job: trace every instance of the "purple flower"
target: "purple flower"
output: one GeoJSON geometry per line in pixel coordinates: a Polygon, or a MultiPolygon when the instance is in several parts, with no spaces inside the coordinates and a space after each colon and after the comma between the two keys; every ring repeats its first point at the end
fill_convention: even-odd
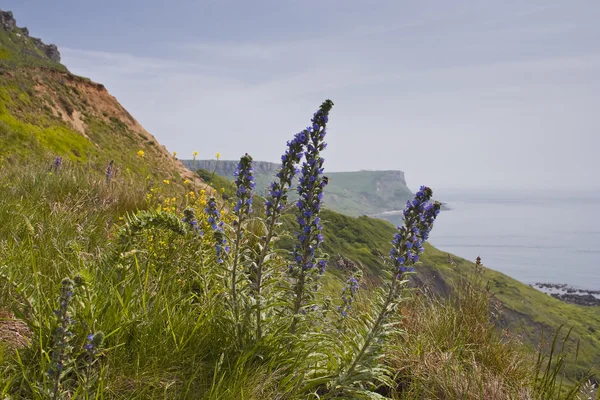
{"type": "Polygon", "coordinates": [[[208,201],[205,210],[208,217],[208,221],[211,226],[213,230],[213,235],[216,245],[215,243],[216,256],[219,263],[223,262],[222,259],[223,256],[229,253],[229,246],[228,246],[223,227],[223,223],[220,219],[220,213],[217,207],[216,199],[212,196],[208,201]]]}
{"type": "Polygon", "coordinates": [[[408,201],[405,209],[403,212],[405,222],[403,226],[399,226],[392,241],[393,248],[390,252],[390,256],[396,272],[402,274],[415,271],[408,265],[418,262],[420,253],[424,251],[423,243],[427,238],[441,207],[439,202],[430,203],[433,192],[429,188],[422,185],[412,201],[408,201]]]}
{"type": "Polygon", "coordinates": [[[235,175],[237,178],[235,182],[236,184],[236,195],[238,199],[234,209],[240,223],[252,212],[252,192],[255,185],[252,166],[252,157],[246,153],[245,155],[241,157],[235,175]]]}
{"type": "Polygon", "coordinates": [[[346,318],[348,311],[350,311],[351,306],[357,293],[359,287],[359,283],[355,276],[350,276],[347,282],[345,287],[343,288],[341,297],[342,301],[342,306],[337,309],[340,311],[341,318],[346,318]]]}
{"type": "MultiPolygon", "coordinates": [[[[306,149],[304,153],[305,161],[302,166],[297,189],[299,199],[296,204],[297,208],[296,213],[300,228],[298,236],[298,241],[293,252],[293,256],[296,261],[296,266],[291,269],[291,275],[297,279],[294,291],[295,297],[293,311],[294,315],[299,314],[305,305],[305,286],[325,271],[325,263],[317,259],[316,251],[323,240],[321,233],[322,227],[319,215],[321,208],[324,188],[327,183],[327,178],[323,176],[323,159],[319,152],[324,148],[323,143],[325,132],[327,117],[333,105],[330,100],[326,100],[314,115],[311,121],[311,126],[304,130],[302,137],[306,139],[304,143],[306,149]]],[[[300,157],[302,150],[298,148],[298,157],[300,157]]],[[[292,332],[295,328],[296,320],[294,320],[292,332]]]]}

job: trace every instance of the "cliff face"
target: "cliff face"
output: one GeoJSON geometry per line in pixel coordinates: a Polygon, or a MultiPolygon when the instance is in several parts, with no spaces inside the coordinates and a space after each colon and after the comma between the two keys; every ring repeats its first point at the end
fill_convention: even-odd
{"type": "MultiPolygon", "coordinates": [[[[196,169],[203,169],[209,171],[213,171],[216,169],[217,174],[228,178],[233,177],[239,161],[229,160],[219,160],[218,162],[215,160],[196,160],[196,169]]],[[[271,176],[275,174],[280,165],[275,163],[263,161],[253,161],[253,167],[255,175],[267,175],[271,176]]],[[[187,168],[194,169],[194,160],[182,160],[182,162],[187,168]]]]}
{"type": "Polygon", "coordinates": [[[102,171],[110,160],[114,160],[116,169],[145,177],[149,175],[160,181],[167,179],[180,186],[185,179],[200,181],[195,174],[183,167],[164,146],[159,145],[155,137],[145,130],[106,89],[103,85],[72,74],[60,62],[60,55],[56,46],[44,44],[40,39],[30,37],[28,28],[19,28],[11,12],[0,10],[0,159],[16,162],[35,156],[61,156],[75,162],[84,162],[102,171]],[[143,157],[137,155],[138,151],[143,151],[143,157]]]}
{"type": "MultiPolygon", "coordinates": [[[[381,171],[325,172],[329,179],[329,183],[325,190],[324,202],[327,208],[351,216],[372,215],[392,210],[403,208],[407,200],[412,197],[412,193],[406,185],[404,172],[396,170],[381,171]]],[[[256,184],[256,189],[258,193],[264,194],[277,171],[280,165],[275,163],[260,161],[253,161],[256,184]]],[[[227,178],[233,179],[238,162],[233,160],[196,160],[195,168],[210,171],[227,178]]],[[[183,164],[189,168],[194,170],[194,162],[190,160],[182,160],[183,164]]]]}

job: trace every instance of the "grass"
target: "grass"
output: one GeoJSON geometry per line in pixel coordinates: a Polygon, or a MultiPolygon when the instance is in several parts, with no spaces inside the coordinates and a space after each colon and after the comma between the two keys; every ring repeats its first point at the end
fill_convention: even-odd
{"type": "MultiPolygon", "coordinates": [[[[102,174],[81,164],[67,162],[59,171],[48,172],[49,159],[36,165],[2,165],[0,180],[4,196],[0,200],[0,237],[7,238],[0,244],[1,276],[0,307],[26,322],[31,332],[30,345],[15,352],[6,347],[0,353],[0,393],[16,398],[46,398],[53,385],[46,372],[51,365],[56,321],[53,311],[57,308],[62,280],[68,276],[82,283],[73,289],[74,302],[68,307],[78,321],[69,328],[73,335],[69,344],[74,350],[70,372],[62,377],[60,388],[84,398],[190,398],[223,399],[297,398],[296,393],[303,393],[304,375],[310,372],[310,365],[298,361],[306,358],[304,346],[289,348],[291,337],[274,333],[260,346],[236,351],[232,333],[225,319],[226,310],[210,237],[181,236],[181,209],[192,204],[202,225],[207,223],[202,213],[206,198],[200,192],[193,198],[178,193],[175,201],[163,186],[149,190],[142,181],[121,176],[107,186],[102,174]],[[86,367],[85,336],[99,330],[106,334],[105,344],[90,367],[86,367]]],[[[398,315],[398,329],[388,340],[386,365],[394,371],[392,384],[374,389],[392,398],[479,398],[480,393],[525,394],[535,399],[535,359],[516,340],[508,340],[490,322],[487,304],[476,289],[447,299],[436,296],[417,296],[416,300],[405,301],[398,315]]],[[[394,229],[385,222],[364,217],[355,219],[328,211],[323,214],[330,254],[338,253],[375,275],[380,252],[386,247],[394,229]]],[[[365,280],[349,328],[371,313],[371,293],[378,285],[377,277],[365,280]]],[[[324,300],[335,304],[348,271],[331,268],[322,283],[324,300]]],[[[422,270],[441,268],[456,269],[470,265],[459,259],[455,268],[437,259],[446,256],[428,246],[422,270]]],[[[325,330],[312,340],[298,342],[315,346],[325,338],[325,330]]],[[[227,181],[220,182],[228,193],[227,181]]],[[[331,348],[342,345],[332,341],[331,348]]]]}
{"type": "Polygon", "coordinates": [[[102,172],[110,160],[114,160],[118,173],[134,176],[147,175],[148,181],[161,181],[166,178],[175,185],[182,187],[183,181],[174,159],[163,149],[157,146],[143,134],[129,127],[119,118],[128,118],[124,109],[119,116],[115,114],[121,107],[110,95],[85,79],[54,70],[33,69],[29,67],[15,67],[10,74],[0,75],[0,156],[8,162],[24,162],[33,158],[45,158],[59,155],[73,162],[85,163],[102,172]],[[74,116],[80,119],[85,131],[81,132],[75,129],[74,116]],[[135,154],[142,149],[146,156],[142,159],[135,154]],[[103,107],[112,107],[111,112],[102,111],[103,107]]]}
{"type": "MultiPolygon", "coordinates": [[[[502,311],[496,322],[497,328],[507,330],[514,337],[518,338],[531,354],[537,351],[542,337],[551,337],[562,326],[573,327],[567,347],[572,356],[562,372],[572,381],[583,378],[591,371],[596,375],[600,366],[600,343],[596,335],[600,325],[600,315],[595,307],[586,307],[562,302],[506,275],[481,266],[482,275],[481,279],[485,281],[502,311]],[[578,358],[573,356],[578,346],[578,358]]],[[[329,254],[332,267],[339,260],[348,260],[355,266],[364,271],[367,284],[372,287],[380,284],[381,271],[385,268],[384,263],[395,229],[391,224],[383,220],[366,217],[353,218],[327,209],[322,212],[325,241],[323,245],[325,251],[329,254]]],[[[427,288],[438,296],[449,296],[459,287],[475,266],[472,262],[452,256],[450,264],[448,255],[426,244],[426,250],[414,281],[417,286],[427,288]]],[[[294,217],[288,214],[283,220],[283,231],[292,232],[297,229],[294,217]]],[[[294,247],[294,238],[290,235],[279,238],[278,246],[283,249],[290,250],[294,247]]],[[[204,179],[212,184],[212,179],[219,182],[217,186],[226,184],[227,180],[207,172],[200,172],[204,179]]],[[[333,267],[332,275],[341,278],[348,272],[333,267]]]]}
{"type": "Polygon", "coordinates": [[[0,32],[0,68],[10,70],[22,66],[44,68],[63,72],[67,71],[66,67],[49,59],[49,58],[33,45],[31,41],[27,39],[23,32],[20,28],[15,28],[12,32],[8,32],[3,29],[0,32]]]}

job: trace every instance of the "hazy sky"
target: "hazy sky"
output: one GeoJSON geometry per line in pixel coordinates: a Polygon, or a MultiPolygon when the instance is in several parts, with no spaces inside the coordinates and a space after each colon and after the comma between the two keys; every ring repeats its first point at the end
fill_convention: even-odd
{"type": "Polygon", "coordinates": [[[324,99],[331,98],[336,103],[330,118],[326,168],[332,171],[367,169],[404,169],[411,189],[423,183],[436,187],[600,187],[600,0],[459,1],[293,0],[216,1],[102,0],[5,0],[0,7],[14,11],[19,26],[29,26],[32,35],[59,46],[64,62],[71,71],[102,83],[166,147],[187,159],[195,149],[201,158],[212,158],[217,151],[226,159],[235,159],[247,151],[258,160],[278,161],[288,139],[307,125],[312,114],[324,99]]]}

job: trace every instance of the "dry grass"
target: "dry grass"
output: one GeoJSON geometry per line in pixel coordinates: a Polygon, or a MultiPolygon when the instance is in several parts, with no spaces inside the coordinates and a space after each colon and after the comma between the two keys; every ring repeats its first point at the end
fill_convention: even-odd
{"type": "Polygon", "coordinates": [[[407,304],[402,313],[405,317],[401,325],[405,334],[397,338],[392,346],[388,362],[398,371],[396,379],[399,398],[440,399],[529,399],[534,397],[526,387],[531,387],[534,358],[523,355],[523,347],[517,338],[507,336],[496,328],[491,317],[492,296],[484,285],[480,272],[476,271],[464,280],[448,298],[442,299],[427,293],[426,288],[415,292],[414,300],[407,304]]]}

